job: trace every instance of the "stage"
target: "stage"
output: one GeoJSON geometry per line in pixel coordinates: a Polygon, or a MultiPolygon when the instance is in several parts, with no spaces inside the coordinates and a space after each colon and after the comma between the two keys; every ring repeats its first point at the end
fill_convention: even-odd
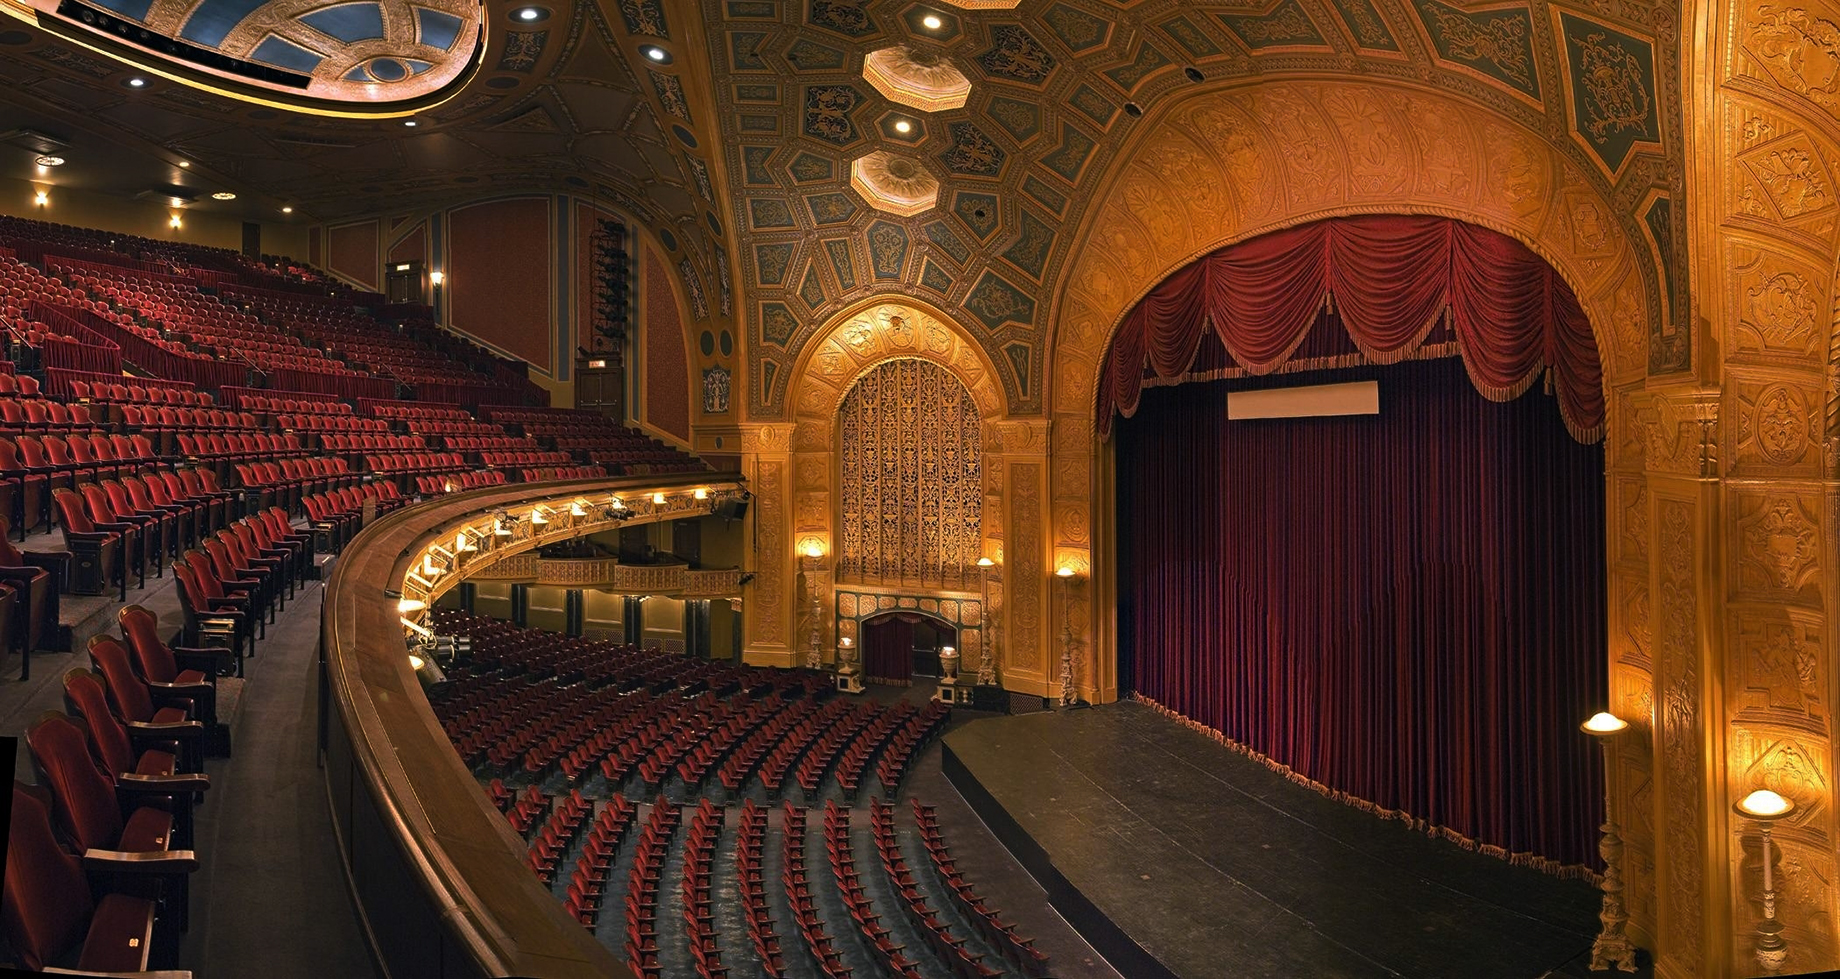
{"type": "Polygon", "coordinates": [[[1088,709],[971,721],[944,738],[944,773],[1047,891],[1055,907],[1125,976],[1191,979],[1326,979],[1330,977],[1487,977],[1495,979],[1629,975],[1588,971],[1589,951],[1598,929],[1599,894],[1592,885],[1509,864],[1330,800],[1136,703],[1088,709]]]}

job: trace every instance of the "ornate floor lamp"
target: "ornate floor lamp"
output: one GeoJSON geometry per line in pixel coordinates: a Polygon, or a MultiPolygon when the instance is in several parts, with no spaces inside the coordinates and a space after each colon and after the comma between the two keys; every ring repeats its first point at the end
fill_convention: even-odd
{"type": "Polygon", "coordinates": [[[1074,640],[1071,627],[1071,587],[1077,572],[1071,566],[1063,565],[1054,572],[1062,582],[1063,627],[1061,634],[1062,655],[1061,660],[1061,690],[1059,705],[1064,708],[1072,706],[1076,699],[1073,652],[1074,640]]]}
{"type": "Polygon", "coordinates": [[[1581,725],[1582,730],[1598,739],[1604,758],[1605,798],[1605,820],[1601,827],[1599,850],[1606,866],[1602,882],[1601,930],[1592,947],[1590,970],[1608,970],[1613,966],[1627,972],[1636,971],[1634,946],[1624,931],[1628,917],[1623,901],[1623,885],[1621,875],[1623,844],[1613,810],[1613,744],[1616,736],[1627,729],[1628,723],[1608,712],[1599,712],[1581,725]]]}
{"type": "Polygon", "coordinates": [[[1772,823],[1791,814],[1794,808],[1794,802],[1767,788],[1750,793],[1734,804],[1734,810],[1740,815],[1756,821],[1760,827],[1763,874],[1763,918],[1756,927],[1755,952],[1758,963],[1766,973],[1773,974],[1781,970],[1787,959],[1788,944],[1782,936],[1783,925],[1776,917],[1771,844],[1772,823]]]}
{"type": "Polygon", "coordinates": [[[814,538],[806,541],[801,548],[801,568],[810,597],[811,609],[811,642],[805,665],[808,669],[819,670],[823,667],[821,646],[823,603],[819,594],[818,579],[816,572],[817,562],[823,553],[823,545],[814,538]]]}

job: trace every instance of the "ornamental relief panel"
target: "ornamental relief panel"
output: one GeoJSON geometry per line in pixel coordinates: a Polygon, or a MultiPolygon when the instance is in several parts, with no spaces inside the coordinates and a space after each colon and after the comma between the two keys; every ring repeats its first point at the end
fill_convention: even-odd
{"type": "Polygon", "coordinates": [[[1822,453],[1819,449],[1823,423],[1823,393],[1817,388],[1790,379],[1740,378],[1736,369],[1728,373],[1727,389],[1736,403],[1738,427],[1729,474],[1739,477],[1775,473],[1816,478],[1821,472],[1822,453]]]}
{"type": "Polygon", "coordinates": [[[1809,740],[1802,736],[1757,730],[1740,726],[1733,729],[1731,770],[1734,774],[1733,790],[1741,794],[1757,788],[1768,789],[1795,801],[1795,810],[1784,819],[1783,825],[1807,830],[1825,839],[1830,793],[1829,777],[1824,761],[1828,751],[1822,739],[1809,740]]]}
{"type": "Polygon", "coordinates": [[[1666,869],[1662,897],[1666,911],[1662,947],[1686,974],[1699,974],[1702,954],[1701,785],[1700,688],[1695,587],[1694,507],[1683,500],[1658,500],[1656,513],[1660,523],[1657,595],[1658,681],[1662,699],[1657,703],[1666,828],[1661,832],[1666,869]]]}
{"type": "Polygon", "coordinates": [[[1621,532],[1619,556],[1622,560],[1645,564],[1648,558],[1650,529],[1649,510],[1645,482],[1639,478],[1617,477],[1615,481],[1616,497],[1621,514],[1621,532]]]}
{"type": "Polygon", "coordinates": [[[1796,497],[1740,493],[1736,495],[1735,550],[1739,559],[1739,576],[1734,590],[1748,597],[1796,603],[1818,608],[1821,600],[1820,576],[1821,536],[1817,505],[1796,497]]]}
{"type": "Polygon", "coordinates": [[[1010,464],[1011,546],[1008,551],[1008,578],[1019,584],[1011,596],[1012,626],[1006,637],[1010,645],[1005,662],[1016,669],[1034,673],[1042,672],[1041,641],[1042,616],[1040,582],[1044,582],[1041,494],[1042,464],[1014,462],[1010,464]]]}
{"type": "Polygon", "coordinates": [[[1728,245],[1728,322],[1735,324],[1730,337],[1731,360],[1777,361],[1804,364],[1825,352],[1830,325],[1829,270],[1817,270],[1784,257],[1735,244],[1728,245]]]}
{"type": "Polygon", "coordinates": [[[1685,392],[1675,395],[1643,391],[1632,399],[1634,431],[1630,434],[1642,441],[1645,464],[1650,471],[1698,477],[1718,476],[1719,406],[1715,393],[1685,392]]]}
{"type": "Polygon", "coordinates": [[[1783,609],[1739,613],[1735,632],[1737,696],[1732,704],[1739,722],[1790,726],[1820,738],[1829,734],[1830,716],[1827,689],[1828,665],[1823,661],[1821,616],[1811,610],[1783,609]]]}
{"type": "Polygon", "coordinates": [[[1777,86],[1804,98],[1832,118],[1840,121],[1840,13],[1832,5],[1818,2],[1783,3],[1772,0],[1749,0],[1738,6],[1739,73],[1771,81],[1777,86]]]}
{"type": "MultiPolygon", "coordinates": [[[[755,579],[751,603],[762,612],[745,616],[755,640],[770,643],[785,643],[783,611],[788,603],[782,580],[789,554],[785,546],[786,492],[783,461],[758,461],[753,489],[755,520],[755,579]]],[[[789,435],[791,426],[784,426],[789,435]]]]}

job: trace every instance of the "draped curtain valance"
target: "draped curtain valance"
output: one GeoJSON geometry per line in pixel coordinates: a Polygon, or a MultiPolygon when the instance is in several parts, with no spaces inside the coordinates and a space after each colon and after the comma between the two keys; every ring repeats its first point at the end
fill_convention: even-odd
{"type": "Polygon", "coordinates": [[[1448,328],[1476,389],[1492,400],[1505,401],[1520,395],[1550,366],[1564,424],[1575,439],[1591,443],[1601,438],[1605,413],[1601,365],[1591,326],[1574,293],[1546,261],[1515,240],[1494,231],[1441,217],[1376,215],[1329,219],[1267,234],[1214,251],[1170,276],[1128,313],[1109,347],[1097,390],[1096,420],[1101,436],[1109,436],[1115,414],[1134,415],[1142,387],[1188,374],[1210,330],[1234,366],[1253,374],[1275,373],[1296,355],[1324,311],[1332,308],[1361,358],[1381,365],[1430,354],[1422,348],[1435,328],[1448,328]]]}

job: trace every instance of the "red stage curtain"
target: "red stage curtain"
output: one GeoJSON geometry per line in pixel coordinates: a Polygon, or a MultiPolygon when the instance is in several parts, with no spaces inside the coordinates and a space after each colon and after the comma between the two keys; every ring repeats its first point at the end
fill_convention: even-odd
{"type": "Polygon", "coordinates": [[[912,676],[914,626],[921,621],[920,616],[895,613],[882,616],[865,623],[863,630],[864,677],[871,682],[910,683],[912,676]]]}
{"type": "Polygon", "coordinates": [[[1347,798],[1549,870],[1599,866],[1595,850],[1603,797],[1598,747],[1575,726],[1607,702],[1603,451],[1570,438],[1550,398],[1532,395],[1501,405],[1478,396],[1456,357],[1153,389],[1118,431],[1121,677],[1138,693],[1347,798]],[[1381,415],[1229,422],[1224,402],[1227,390],[1368,379],[1381,383],[1381,415]]]}
{"type": "Polygon", "coordinates": [[[1330,219],[1275,232],[1218,250],[1169,277],[1127,314],[1108,352],[1096,397],[1100,434],[1109,435],[1115,413],[1132,416],[1145,382],[1188,374],[1206,333],[1213,332],[1234,367],[1256,375],[1280,370],[1300,350],[1325,309],[1333,308],[1362,358],[1384,364],[1437,352],[1419,350],[1440,319],[1447,317],[1475,385],[1494,401],[1516,397],[1547,367],[1552,368],[1562,414],[1574,437],[1586,442],[1601,438],[1604,415],[1603,384],[1595,340],[1585,313],[1570,289],[1539,256],[1505,235],[1443,217],[1379,215],[1330,219]]]}

